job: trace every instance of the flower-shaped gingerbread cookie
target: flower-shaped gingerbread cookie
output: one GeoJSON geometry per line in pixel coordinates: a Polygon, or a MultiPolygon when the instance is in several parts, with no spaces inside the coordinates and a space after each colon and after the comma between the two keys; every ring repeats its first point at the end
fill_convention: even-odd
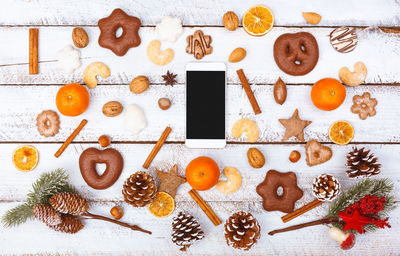
{"type": "Polygon", "coordinates": [[[98,21],[98,25],[101,32],[98,41],[100,46],[112,50],[117,56],[121,56],[125,55],[130,48],[139,46],[141,42],[140,37],[138,33],[141,25],[141,21],[137,18],[132,16],[127,15],[123,10],[119,9],[115,9],[111,14],[111,15],[98,21]],[[121,27],[123,31],[121,36],[119,37],[116,36],[116,31],[121,27]]]}
{"type": "Polygon", "coordinates": [[[297,178],[296,174],[292,172],[283,173],[273,170],[267,172],[264,181],[257,186],[256,191],[263,199],[263,208],[267,211],[280,211],[286,213],[292,212],[295,206],[295,202],[300,199],[303,195],[303,191],[298,187],[297,182],[297,178]],[[281,195],[278,194],[278,190],[280,187],[284,190],[281,195]]]}
{"type": "Polygon", "coordinates": [[[375,98],[371,98],[370,92],[366,92],[362,94],[364,95],[355,95],[353,98],[353,103],[354,103],[351,108],[351,112],[359,115],[359,116],[361,120],[365,120],[368,116],[375,116],[376,114],[375,106],[376,106],[378,102],[375,98]]]}
{"type": "Polygon", "coordinates": [[[182,24],[180,19],[167,16],[166,16],[162,18],[161,22],[157,24],[155,29],[158,34],[158,39],[164,41],[175,42],[183,32],[182,24]]]}
{"type": "Polygon", "coordinates": [[[70,45],[67,45],[67,46],[57,52],[57,68],[61,69],[65,72],[71,74],[75,69],[79,68],[81,64],[80,59],[80,51],[75,49],[70,45]]]}

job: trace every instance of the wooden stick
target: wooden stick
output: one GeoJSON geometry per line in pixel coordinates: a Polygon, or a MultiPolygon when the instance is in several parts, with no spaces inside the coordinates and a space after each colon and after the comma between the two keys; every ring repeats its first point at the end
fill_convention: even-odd
{"type": "Polygon", "coordinates": [[[82,129],[87,123],[88,121],[85,119],[83,119],[79,125],[66,140],[61,146],[58,151],[53,155],[58,158],[64,151],[74,139],[82,129]]]}
{"type": "Polygon", "coordinates": [[[222,222],[214,212],[206,203],[200,196],[196,191],[196,190],[193,189],[188,192],[192,198],[193,198],[203,211],[205,213],[215,226],[217,226],[221,224],[222,222]]]}
{"type": "Polygon", "coordinates": [[[149,155],[145,161],[143,165],[143,168],[148,169],[151,163],[163,145],[169,135],[171,131],[171,128],[167,126],[163,132],[161,136],[153,148],[149,155]]]}
{"type": "Polygon", "coordinates": [[[40,31],[36,28],[30,28],[29,31],[29,74],[38,74],[38,31],[40,31]]]}
{"type": "Polygon", "coordinates": [[[293,219],[318,206],[324,203],[324,202],[317,199],[316,199],[311,202],[298,209],[297,210],[282,217],[281,218],[284,223],[285,223],[293,219]]]}
{"type": "Polygon", "coordinates": [[[81,215],[82,216],[88,217],[91,219],[96,219],[105,221],[109,222],[122,226],[129,228],[136,231],[140,231],[148,234],[152,234],[152,232],[147,230],[145,230],[136,225],[132,225],[116,220],[103,216],[94,214],[87,212],[86,212],[81,215]]]}
{"type": "Polygon", "coordinates": [[[337,217],[330,217],[328,218],[322,219],[305,223],[300,224],[296,225],[281,229],[274,230],[268,233],[271,236],[275,234],[280,233],[296,230],[311,226],[313,226],[323,224],[339,223],[339,219],[338,221],[337,217]]]}
{"type": "Polygon", "coordinates": [[[262,113],[256,99],[245,75],[242,69],[240,69],[236,71],[241,82],[242,86],[246,93],[254,112],[256,115],[262,113]]]}

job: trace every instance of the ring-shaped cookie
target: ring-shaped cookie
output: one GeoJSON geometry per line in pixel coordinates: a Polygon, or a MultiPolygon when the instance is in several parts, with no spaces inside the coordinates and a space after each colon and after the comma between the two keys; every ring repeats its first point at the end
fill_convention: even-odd
{"type": "Polygon", "coordinates": [[[59,117],[57,113],[51,110],[45,110],[38,115],[36,121],[37,119],[37,128],[40,134],[46,137],[51,137],[56,135],[59,131],[60,124],[59,117]]]}
{"type": "Polygon", "coordinates": [[[318,61],[319,55],[319,50],[317,42],[313,35],[309,33],[305,32],[300,32],[291,34],[289,33],[279,36],[276,40],[274,44],[274,58],[276,63],[281,70],[290,75],[297,76],[304,75],[308,73],[313,70],[316,65],[318,61]]]}
{"type": "Polygon", "coordinates": [[[297,186],[297,177],[295,173],[291,172],[284,173],[278,172],[274,170],[267,171],[267,173],[265,178],[263,182],[258,185],[256,189],[257,193],[262,197],[263,201],[263,208],[267,211],[280,211],[285,213],[289,213],[293,211],[295,206],[295,202],[300,199],[303,195],[303,191],[297,186]],[[278,194],[278,189],[281,187],[283,191],[281,195],[278,194]]]}
{"type": "Polygon", "coordinates": [[[110,148],[103,150],[99,150],[95,148],[89,148],[83,151],[79,159],[79,164],[81,173],[83,178],[87,184],[91,187],[95,189],[105,189],[111,186],[116,182],[120,175],[122,171],[124,162],[121,153],[115,149],[110,148]],[[100,163],[106,164],[106,169],[102,175],[99,175],[96,170],[96,164],[100,163]]]}
{"type": "Polygon", "coordinates": [[[121,56],[125,55],[130,48],[139,46],[141,42],[140,37],[138,33],[141,25],[141,21],[136,17],[130,16],[120,9],[115,9],[111,14],[111,15],[98,21],[98,25],[101,32],[98,41],[100,46],[112,50],[117,56],[121,56]],[[121,36],[117,37],[116,33],[119,28],[123,29],[121,36]]]}

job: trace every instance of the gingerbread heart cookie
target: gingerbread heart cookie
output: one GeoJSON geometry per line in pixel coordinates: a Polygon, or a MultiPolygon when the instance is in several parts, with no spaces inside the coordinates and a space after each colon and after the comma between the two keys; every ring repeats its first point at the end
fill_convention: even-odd
{"type": "Polygon", "coordinates": [[[318,141],[314,140],[312,140],[307,143],[305,147],[306,157],[306,161],[308,166],[312,166],[320,164],[325,162],[331,159],[332,155],[332,151],[329,147],[321,145],[318,141]]]}

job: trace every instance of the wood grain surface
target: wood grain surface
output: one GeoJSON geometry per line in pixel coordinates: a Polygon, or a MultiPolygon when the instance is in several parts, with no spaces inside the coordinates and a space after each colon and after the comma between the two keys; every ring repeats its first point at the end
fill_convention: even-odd
{"type": "MultiPolygon", "coordinates": [[[[317,219],[326,215],[328,204],[324,204],[285,224],[280,220],[284,213],[264,211],[255,188],[264,178],[269,169],[296,172],[300,186],[304,191],[304,196],[296,204],[296,209],[313,200],[311,185],[313,179],[321,173],[329,173],[337,177],[344,189],[358,181],[349,179],[345,173],[346,154],[355,146],[370,148],[382,165],[381,178],[389,178],[395,183],[395,200],[400,201],[400,174],[399,170],[400,148],[400,86],[400,4],[398,0],[295,1],[187,0],[172,1],[162,0],[148,1],[102,0],[92,1],[70,0],[3,0],[0,10],[0,164],[0,214],[24,201],[32,183],[43,173],[58,168],[64,168],[70,176],[70,180],[89,201],[92,212],[108,216],[112,206],[121,205],[126,212],[122,220],[153,231],[152,236],[95,220],[84,220],[85,228],[74,236],[52,231],[35,220],[11,229],[0,228],[0,255],[276,255],[399,255],[400,209],[392,211],[389,221],[393,228],[357,236],[356,246],[351,251],[342,251],[337,243],[328,238],[326,227],[320,226],[272,236],[266,234],[270,230],[317,219]],[[233,213],[240,210],[250,211],[261,224],[261,239],[249,252],[238,251],[226,245],[221,224],[216,228],[189,196],[190,185],[185,184],[180,187],[176,196],[176,210],[171,216],[160,219],[153,217],[146,208],[134,208],[123,202],[122,183],[129,175],[139,170],[167,124],[172,128],[172,132],[152,163],[148,171],[155,176],[155,169],[167,170],[176,163],[182,176],[191,159],[203,155],[214,158],[221,169],[231,165],[241,172],[243,180],[240,190],[230,195],[221,194],[216,188],[199,193],[223,222],[233,213]],[[219,150],[189,149],[184,146],[185,132],[185,63],[196,60],[185,52],[186,36],[192,34],[197,28],[212,36],[213,53],[205,57],[202,61],[221,61],[227,64],[227,103],[226,134],[228,146],[219,150]],[[111,76],[106,79],[99,78],[99,86],[89,91],[91,100],[89,108],[83,115],[73,118],[60,115],[61,126],[59,134],[54,137],[46,138],[39,135],[35,122],[37,114],[46,109],[56,110],[55,95],[62,85],[73,82],[83,83],[82,73],[86,65],[101,60],[111,69],[111,76]],[[112,146],[121,152],[125,161],[123,172],[115,185],[105,190],[95,190],[86,185],[79,171],[78,159],[82,151],[89,147],[98,147],[97,138],[103,134],[109,135],[113,142],[112,146]],[[304,76],[290,76],[282,72],[274,62],[272,49],[275,39],[283,33],[311,32],[318,41],[320,57],[316,69],[304,76]],[[117,57],[110,50],[102,48],[97,43],[99,32],[96,21],[108,15],[116,7],[142,19],[142,27],[139,32],[142,42],[139,47],[130,49],[124,57],[117,57]],[[356,61],[363,61],[369,70],[365,84],[357,87],[346,87],[347,99],[338,109],[328,112],[321,111],[314,107],[309,96],[313,83],[324,77],[338,78],[338,70],[345,65],[351,68],[356,61]],[[314,122],[305,129],[305,140],[317,139],[333,149],[333,157],[329,162],[309,168],[305,163],[304,144],[294,139],[281,143],[285,128],[278,122],[278,118],[289,118],[297,107],[301,118],[314,122]],[[227,11],[234,11],[241,17],[246,10],[256,4],[264,4],[270,7],[275,17],[275,27],[265,36],[258,38],[247,35],[242,27],[232,33],[223,27],[222,16],[227,11]],[[171,48],[176,52],[172,63],[162,67],[153,65],[146,56],[146,48],[149,42],[157,37],[153,27],[166,15],[180,17],[184,26],[184,33],[175,44],[163,42],[162,49],[171,48]],[[184,210],[197,217],[205,232],[205,238],[183,254],[171,241],[171,220],[179,210],[184,210]],[[101,111],[103,104],[112,100],[118,100],[126,107],[130,104],[137,104],[144,110],[149,126],[136,136],[122,130],[123,114],[114,118],[105,117],[101,111]],[[81,67],[69,75],[56,68],[56,52],[72,42],[71,34],[74,26],[82,26],[88,33],[90,40],[89,46],[81,50],[81,67]],[[336,53],[329,41],[329,34],[335,28],[343,25],[355,27],[359,40],[356,50],[347,54],[336,53]],[[39,151],[39,163],[34,171],[26,173],[16,171],[11,159],[13,149],[24,144],[34,145],[39,151]],[[363,121],[350,112],[353,96],[368,92],[378,100],[376,116],[363,121]],[[327,135],[330,125],[336,120],[347,120],[354,126],[355,135],[351,143],[345,146],[332,145],[327,135]],[[248,118],[257,122],[261,131],[259,140],[254,144],[247,143],[245,137],[233,139],[230,130],[234,122],[242,118],[248,118]],[[29,31],[32,27],[39,27],[39,75],[28,75],[29,31]],[[255,115],[235,71],[243,68],[262,111],[260,115],[255,115]],[[266,156],[266,165],[261,169],[252,169],[245,158],[248,147],[257,147],[266,156]],[[129,91],[129,82],[138,75],[148,75],[151,85],[147,91],[138,96],[129,91]],[[87,119],[88,123],[62,155],[57,159],[53,155],[82,119],[87,119]],[[273,85],[280,76],[288,85],[288,98],[282,106],[275,103],[273,96],[273,85]],[[239,46],[247,50],[247,57],[239,63],[227,63],[230,52],[239,46]],[[316,26],[306,23],[301,13],[310,11],[319,13],[322,17],[321,23],[316,26]],[[162,76],[168,70],[178,74],[178,84],[173,87],[163,85],[162,76]],[[156,101],[162,97],[169,97],[173,104],[168,111],[160,110],[156,101]],[[292,150],[301,151],[302,159],[294,165],[287,158],[292,150]]],[[[105,166],[97,166],[100,172],[105,166]]]]}

